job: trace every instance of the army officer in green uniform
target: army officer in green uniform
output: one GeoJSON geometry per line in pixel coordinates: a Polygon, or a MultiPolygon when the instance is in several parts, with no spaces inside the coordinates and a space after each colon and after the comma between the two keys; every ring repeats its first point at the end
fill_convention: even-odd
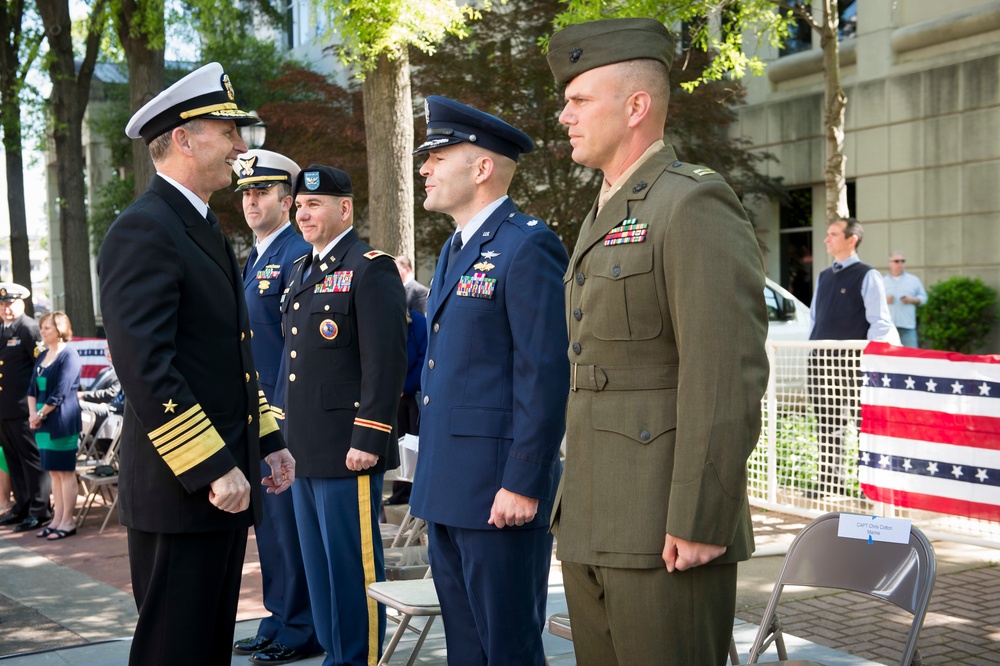
{"type": "Polygon", "coordinates": [[[763,296],[764,275],[758,243],[741,204],[725,180],[709,168],[682,163],[663,141],[674,41],[661,23],[647,19],[619,19],[574,25],[554,34],[547,59],[559,84],[566,85],[560,122],[567,127],[574,162],[604,171],[604,188],[583,224],[565,279],[572,383],[568,406],[566,466],[553,516],[579,665],[669,664],[699,666],[725,663],[735,609],[737,562],[750,557],[753,540],[746,490],[746,461],[759,439],[761,399],[769,372],[764,348],[767,320],[763,296]]]}

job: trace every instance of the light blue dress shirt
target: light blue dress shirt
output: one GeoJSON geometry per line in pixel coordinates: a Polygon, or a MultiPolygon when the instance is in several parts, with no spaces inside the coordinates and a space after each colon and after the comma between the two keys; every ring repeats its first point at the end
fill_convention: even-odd
{"type": "MultiPolygon", "coordinates": [[[[861,287],[861,294],[865,305],[866,319],[869,324],[867,339],[885,341],[889,335],[893,325],[886,300],[886,293],[881,275],[876,269],[870,269],[866,274],[861,287]]],[[[839,264],[843,269],[861,261],[856,253],[852,255],[839,264]]],[[[816,299],[813,298],[810,308],[810,334],[815,324],[816,299]]],[[[818,292],[822,272],[817,278],[814,294],[818,292]]]]}
{"type": "Polygon", "coordinates": [[[927,294],[919,278],[905,271],[898,277],[894,277],[890,274],[885,275],[883,279],[886,296],[893,296],[893,303],[888,306],[892,320],[899,329],[916,329],[916,309],[917,305],[904,303],[900,300],[904,296],[918,298],[922,306],[927,300],[927,294]]]}

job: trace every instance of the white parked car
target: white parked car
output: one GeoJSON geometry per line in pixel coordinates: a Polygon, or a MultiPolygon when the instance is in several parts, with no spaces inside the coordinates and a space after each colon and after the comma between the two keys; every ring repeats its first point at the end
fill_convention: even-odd
{"type": "Polygon", "coordinates": [[[810,331],[809,308],[789,292],[767,277],[764,292],[765,302],[767,306],[769,322],[767,340],[808,340],[810,331]]]}

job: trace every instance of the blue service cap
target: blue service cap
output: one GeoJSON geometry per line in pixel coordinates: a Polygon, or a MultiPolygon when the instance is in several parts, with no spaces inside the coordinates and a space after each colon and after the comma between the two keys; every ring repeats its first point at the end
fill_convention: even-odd
{"type": "Polygon", "coordinates": [[[516,162],[521,154],[531,152],[534,148],[534,143],[528,135],[501,119],[458,102],[441,96],[428,96],[425,101],[425,113],[427,124],[427,138],[412,154],[420,154],[438,148],[463,142],[471,143],[505,156],[516,162]]]}
{"type": "Polygon", "coordinates": [[[352,197],[353,193],[351,180],[347,173],[334,167],[313,164],[303,170],[294,178],[293,196],[303,193],[319,194],[342,197],[352,197]]]}

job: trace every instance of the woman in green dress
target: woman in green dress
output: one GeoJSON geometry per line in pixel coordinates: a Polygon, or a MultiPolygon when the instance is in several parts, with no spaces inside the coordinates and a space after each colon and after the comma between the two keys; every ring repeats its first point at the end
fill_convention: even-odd
{"type": "Polygon", "coordinates": [[[69,317],[61,311],[43,315],[39,323],[41,337],[46,349],[38,356],[28,394],[29,424],[34,431],[40,454],[42,469],[49,472],[52,478],[53,516],[51,524],[36,535],[51,540],[62,539],[76,534],[74,515],[77,496],[76,457],[81,427],[81,410],[77,396],[80,382],[82,363],[75,350],[66,344],[73,337],[69,317]]]}

